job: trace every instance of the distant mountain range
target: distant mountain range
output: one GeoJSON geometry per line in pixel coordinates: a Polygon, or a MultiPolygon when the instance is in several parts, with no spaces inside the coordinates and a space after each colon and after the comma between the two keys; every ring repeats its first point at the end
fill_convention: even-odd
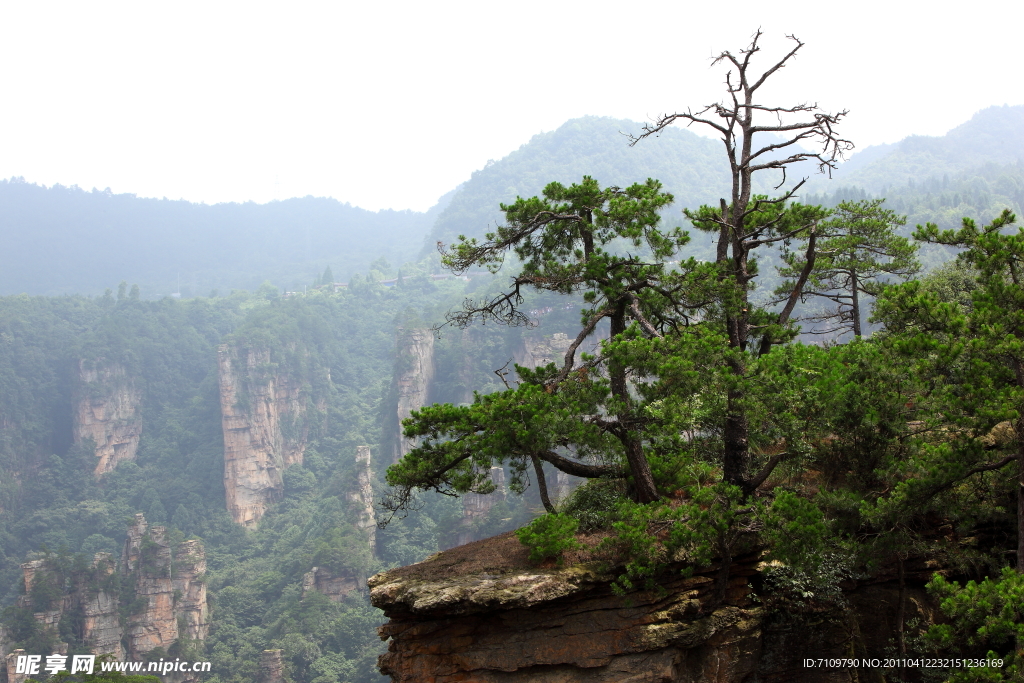
{"type": "MultiPolygon", "coordinates": [[[[860,186],[872,193],[881,193],[885,189],[914,182],[919,184],[931,178],[951,177],[987,164],[1006,165],[1024,165],[1024,106],[996,106],[979,111],[967,122],[953,129],[943,136],[910,136],[897,143],[871,146],[855,154],[833,174],[833,184],[860,186]]],[[[819,188],[824,184],[819,180],[814,185],[819,188]]]]}
{"type": "MultiPolygon", "coordinates": [[[[582,117],[533,138],[517,150],[479,170],[427,212],[397,211],[371,212],[330,199],[307,197],[259,205],[254,203],[205,205],[56,186],[45,188],[16,179],[0,182],[0,294],[97,294],[123,280],[139,284],[146,299],[168,295],[205,296],[213,290],[253,289],[265,280],[292,290],[312,281],[328,264],[339,281],[368,269],[370,262],[383,257],[394,267],[432,254],[437,241],[450,242],[460,234],[481,235],[501,218],[499,203],[539,193],[552,179],[571,184],[590,174],[603,184],[624,185],[657,177],[677,199],[666,220],[683,222],[679,209],[716,201],[725,193],[729,179],[720,142],[678,127],[631,147],[625,134],[640,132],[642,123],[602,117],[582,117]]],[[[942,137],[911,136],[896,144],[869,147],[853,155],[828,180],[812,175],[802,200],[832,203],[845,196],[883,194],[914,221],[956,222],[963,214],[987,218],[1005,206],[1019,212],[1024,204],[1024,105],[987,108],[942,137]]]]}

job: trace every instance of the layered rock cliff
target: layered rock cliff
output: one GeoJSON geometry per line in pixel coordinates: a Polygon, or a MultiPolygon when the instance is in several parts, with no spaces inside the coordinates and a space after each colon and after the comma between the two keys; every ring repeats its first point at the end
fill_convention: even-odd
{"type": "Polygon", "coordinates": [[[354,594],[363,592],[365,584],[365,573],[360,577],[352,573],[347,573],[337,576],[326,567],[313,567],[311,571],[304,574],[301,588],[303,597],[314,591],[325,595],[333,602],[344,602],[347,597],[354,594]]]}
{"type": "MultiPolygon", "coordinates": [[[[21,565],[26,592],[17,601],[17,607],[31,610],[37,623],[54,637],[61,633],[61,622],[66,619],[78,624],[76,636],[94,655],[111,654],[116,660],[139,659],[158,647],[167,652],[172,646],[204,641],[208,632],[208,607],[205,580],[206,563],[204,549],[197,540],[181,542],[172,553],[165,538],[166,530],[159,526],[149,527],[140,512],[129,528],[119,568],[110,553],[97,553],[87,571],[59,569],[52,559],[36,559],[21,565]],[[127,625],[120,618],[122,609],[128,612],[127,625]],[[41,582],[46,582],[42,590],[35,590],[41,582]]],[[[67,653],[69,643],[58,643],[57,652],[67,653]]],[[[192,679],[179,676],[174,680],[184,683],[192,679]]]]}
{"type": "Polygon", "coordinates": [[[129,529],[122,557],[122,572],[133,585],[136,609],[129,617],[127,633],[128,654],[136,659],[159,647],[166,650],[179,640],[204,641],[208,631],[208,611],[206,585],[204,579],[206,568],[205,552],[201,544],[194,540],[186,541],[178,545],[173,554],[166,540],[166,528],[161,526],[148,527],[144,517],[140,512],[129,529]]]}
{"type": "Polygon", "coordinates": [[[264,650],[260,655],[257,679],[255,683],[286,683],[282,653],[280,649],[273,650],[264,650]]]}
{"type": "Polygon", "coordinates": [[[142,421],[139,411],[142,396],[134,381],[120,364],[100,360],[92,361],[80,360],[78,367],[78,378],[73,396],[72,427],[74,444],[82,444],[90,441],[94,446],[97,459],[93,474],[98,478],[112,470],[121,462],[135,459],[142,430],[142,421]]]}
{"type": "Polygon", "coordinates": [[[470,493],[462,496],[463,513],[456,532],[454,545],[463,545],[479,539],[478,530],[482,522],[484,522],[493,507],[505,498],[505,470],[499,466],[491,466],[490,471],[490,478],[496,489],[491,494],[480,494],[470,493]]]}
{"type": "Polygon", "coordinates": [[[282,471],[290,465],[302,462],[309,434],[309,424],[306,413],[307,397],[302,389],[302,380],[274,370],[268,349],[239,349],[223,344],[218,350],[220,397],[224,443],[224,480],[227,509],[236,523],[253,527],[271,504],[280,500],[283,494],[282,471]]]}
{"type": "MultiPolygon", "coordinates": [[[[419,564],[379,574],[370,580],[371,601],[390,619],[379,631],[390,647],[379,661],[380,670],[394,681],[425,683],[475,682],[480,683],[684,683],[781,683],[791,681],[882,681],[880,669],[805,669],[803,658],[883,657],[894,641],[900,592],[893,580],[848,585],[846,609],[806,608],[802,611],[776,607],[758,597],[762,580],[756,556],[740,558],[732,565],[724,593],[719,588],[719,566],[712,566],[685,578],[677,567],[662,578],[656,590],[614,595],[607,563],[585,562],[560,568],[530,568],[524,548],[509,534],[443,552],[419,564]]],[[[923,566],[905,594],[905,619],[932,620],[932,607],[920,586],[930,572],[923,566]]]]}
{"type": "Polygon", "coordinates": [[[397,364],[394,381],[397,393],[397,407],[398,431],[393,461],[396,462],[415,446],[414,441],[401,434],[401,421],[411,416],[412,411],[417,410],[428,404],[431,384],[435,374],[434,349],[435,335],[430,329],[399,329],[396,347],[397,364]]]}
{"type": "Polygon", "coordinates": [[[376,555],[376,533],[377,527],[372,486],[371,451],[369,445],[358,446],[355,459],[356,476],[351,489],[346,496],[354,504],[357,514],[355,525],[366,534],[369,547],[371,554],[376,555]]]}

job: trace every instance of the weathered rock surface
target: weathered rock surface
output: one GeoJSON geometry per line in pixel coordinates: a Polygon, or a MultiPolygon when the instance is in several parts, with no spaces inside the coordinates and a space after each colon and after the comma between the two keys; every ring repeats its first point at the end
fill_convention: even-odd
{"type": "Polygon", "coordinates": [[[209,613],[205,575],[207,567],[204,546],[197,540],[187,540],[178,545],[174,554],[174,571],[172,583],[178,597],[175,604],[175,613],[181,621],[185,631],[179,631],[179,638],[186,638],[193,641],[205,641],[209,630],[209,613]]]}
{"type": "Polygon", "coordinates": [[[310,571],[304,574],[302,584],[302,596],[305,597],[309,593],[314,591],[325,595],[334,602],[342,602],[350,595],[364,591],[365,582],[362,577],[349,574],[335,576],[329,569],[321,567],[315,567],[310,571]]]}
{"type": "Polygon", "coordinates": [[[415,446],[415,441],[406,437],[401,433],[401,421],[411,416],[412,411],[418,410],[428,404],[430,387],[435,375],[434,350],[434,333],[428,329],[399,329],[396,347],[397,363],[395,378],[397,393],[397,404],[398,432],[396,442],[396,452],[392,455],[395,463],[415,446]]]}
{"type": "MultiPolygon", "coordinates": [[[[560,366],[562,365],[565,353],[574,340],[570,339],[566,333],[556,333],[548,337],[536,337],[524,336],[520,346],[515,350],[514,355],[515,362],[519,365],[531,369],[542,367],[553,362],[560,366]]],[[[588,348],[588,352],[592,349],[588,348]]]]}
{"type": "Polygon", "coordinates": [[[286,679],[284,675],[284,668],[281,649],[261,651],[257,677],[257,683],[286,683],[286,679]]]}
{"type": "MultiPolygon", "coordinates": [[[[204,641],[208,633],[208,609],[205,579],[206,561],[204,549],[199,541],[191,540],[178,544],[173,553],[166,539],[166,529],[161,526],[150,527],[140,512],[129,527],[121,558],[120,583],[115,576],[118,570],[111,553],[96,553],[88,572],[72,572],[69,578],[58,572],[48,559],[37,559],[21,564],[26,591],[16,602],[21,608],[46,607],[34,613],[34,618],[45,628],[56,634],[62,618],[71,615],[81,618],[81,640],[95,655],[110,654],[117,660],[139,660],[158,646],[166,650],[176,643],[204,641]],[[60,596],[47,605],[33,605],[32,588],[40,581],[55,582],[53,594],[60,596]],[[122,607],[131,607],[125,628],[120,620],[122,607]]],[[[167,677],[176,683],[187,683],[196,679],[194,674],[172,674],[167,677]]],[[[60,642],[57,652],[66,653],[69,644],[60,642]]]]}
{"type": "Polygon", "coordinates": [[[73,397],[72,428],[74,443],[81,444],[91,439],[95,446],[95,454],[98,459],[93,472],[97,478],[112,470],[121,462],[135,459],[142,430],[142,421],[139,412],[141,401],[141,392],[122,366],[116,363],[80,360],[79,364],[78,381],[73,397]]]}
{"type": "Polygon", "coordinates": [[[224,439],[224,479],[227,508],[234,521],[245,526],[254,526],[264,514],[268,506],[280,500],[283,494],[282,471],[290,465],[302,462],[309,431],[306,410],[307,401],[300,381],[275,371],[267,349],[239,350],[224,344],[218,350],[220,398],[224,439]]]}
{"type": "Polygon", "coordinates": [[[354,503],[358,514],[355,525],[366,534],[369,547],[371,554],[376,555],[376,533],[377,527],[372,486],[371,453],[369,446],[358,446],[355,459],[356,476],[353,488],[347,495],[350,501],[354,503]]]}
{"type": "Polygon", "coordinates": [[[486,519],[491,509],[499,502],[504,500],[506,494],[505,483],[505,470],[499,466],[491,466],[489,474],[490,478],[496,489],[491,494],[483,494],[469,493],[462,496],[463,514],[458,526],[454,541],[454,546],[464,545],[473,541],[480,540],[478,533],[479,524],[486,519]]]}
{"type": "Polygon", "coordinates": [[[5,661],[6,677],[7,683],[25,683],[29,674],[21,673],[17,673],[17,657],[27,655],[26,651],[22,649],[17,649],[6,655],[5,661]]]}
{"type": "Polygon", "coordinates": [[[179,544],[173,556],[174,564],[172,574],[172,552],[166,540],[166,529],[160,525],[147,528],[144,516],[137,514],[125,545],[124,564],[134,581],[136,597],[145,600],[145,606],[128,617],[128,654],[135,659],[158,647],[166,649],[182,638],[197,641],[205,640],[208,630],[208,608],[205,580],[206,562],[204,549],[198,541],[192,540],[179,544]]]}
{"type": "MultiPolygon", "coordinates": [[[[82,597],[83,625],[83,640],[87,643],[94,654],[111,654],[118,660],[123,660],[125,653],[121,642],[122,631],[119,619],[119,605],[118,596],[113,592],[102,588],[92,591],[81,585],[76,592],[82,597]]],[[[105,579],[114,575],[116,571],[115,561],[111,553],[95,553],[93,565],[98,585],[102,586],[106,583],[105,579]]]]}
{"type": "MultiPolygon", "coordinates": [[[[551,569],[527,568],[524,551],[512,535],[504,535],[438,554],[422,563],[371,577],[371,601],[391,620],[379,630],[382,638],[390,640],[388,652],[379,659],[380,669],[394,681],[424,683],[482,682],[599,683],[781,683],[791,681],[882,681],[879,670],[804,669],[804,657],[883,657],[894,636],[899,591],[889,582],[851,587],[847,611],[810,610],[800,615],[768,607],[754,599],[760,581],[756,556],[737,559],[721,591],[718,566],[686,578],[676,571],[666,575],[657,589],[619,596],[612,593],[606,564],[593,562],[551,569]]],[[[917,587],[907,590],[907,618],[931,619],[932,614],[924,592],[917,587]]]]}

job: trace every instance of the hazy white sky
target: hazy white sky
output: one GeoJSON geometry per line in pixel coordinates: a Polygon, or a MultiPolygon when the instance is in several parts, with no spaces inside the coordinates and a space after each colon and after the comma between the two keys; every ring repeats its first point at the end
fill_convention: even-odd
{"type": "Polygon", "coordinates": [[[741,49],[760,25],[767,56],[786,49],[785,33],[795,33],[807,46],[766,93],[765,103],[784,104],[809,100],[851,113],[841,130],[860,147],[898,140],[910,134],[942,134],[990,104],[1024,104],[1019,35],[1024,2],[979,0],[968,4],[898,0],[846,2],[745,2],[520,0],[516,2],[237,2],[4,2],[0,6],[0,176],[196,201],[259,201],[305,195],[331,196],[366,208],[425,209],[478,168],[571,118],[589,114],[641,119],[718,99],[724,74],[708,65],[714,52],[741,49]]]}

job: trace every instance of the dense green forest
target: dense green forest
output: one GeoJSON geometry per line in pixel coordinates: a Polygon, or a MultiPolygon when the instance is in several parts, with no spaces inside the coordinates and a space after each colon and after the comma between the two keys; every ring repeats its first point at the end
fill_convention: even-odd
{"type": "MultiPolygon", "coordinates": [[[[718,143],[675,128],[630,148],[621,134],[637,124],[593,117],[572,121],[480,171],[428,214],[370,212],[311,198],[262,205],[201,206],[8,181],[0,185],[1,291],[69,294],[0,296],[0,647],[87,649],[70,618],[49,631],[31,616],[54,601],[40,588],[24,596],[19,564],[42,558],[71,587],[99,551],[119,557],[134,514],[167,528],[171,545],[194,537],[205,546],[211,617],[209,637],[189,653],[213,661],[214,683],[254,681],[261,651],[281,648],[294,683],[375,681],[380,617],[359,590],[339,601],[302,586],[314,567],[359,580],[382,569],[416,562],[470,534],[477,538],[530,524],[522,538],[550,558],[571,545],[574,529],[611,529],[636,560],[620,577],[620,590],[642,586],[664,568],[665,553],[686,552],[697,562],[731,549],[741,526],[765,531],[781,570],[773,576],[780,593],[834,595],[841,580],[917,553],[940,558],[958,579],[991,577],[970,589],[939,581],[933,590],[951,596],[948,631],[916,634],[908,647],[1010,652],[1017,614],[978,635],[986,617],[962,606],[974,589],[1002,608],[1017,578],[999,571],[1015,565],[1019,520],[1006,425],[1019,418],[1020,389],[1011,373],[1021,306],[1006,284],[1018,266],[1021,239],[1002,211],[1024,209],[1024,175],[1012,152],[1020,137],[990,143],[1019,119],[1021,107],[984,112],[940,142],[884,150],[834,183],[757,216],[763,224],[792,226],[791,238],[764,247],[742,294],[724,292],[711,274],[716,241],[709,209],[729,184],[718,143]],[[777,319],[795,278],[804,264],[810,221],[827,220],[842,202],[864,202],[884,194],[887,208],[908,218],[893,234],[907,240],[918,225],[919,277],[881,277],[862,304],[871,337],[798,338],[797,328],[826,308],[809,295],[788,321],[777,319]],[[303,443],[301,462],[283,468],[280,494],[251,529],[235,523],[225,504],[225,410],[245,413],[270,380],[300,408],[281,420],[282,439],[303,443]],[[604,250],[585,287],[564,285],[576,243],[514,254],[496,278],[480,273],[501,252],[448,251],[446,264],[469,279],[444,278],[434,244],[465,234],[483,239],[489,223],[523,227],[535,218],[541,201],[615,219],[601,226],[604,250]],[[515,305],[540,327],[446,326],[434,342],[427,404],[411,435],[429,440],[394,468],[402,385],[411,363],[402,332],[428,329],[471,303],[499,301],[512,273],[548,283],[515,305]],[[135,457],[96,477],[96,442],[76,438],[76,410],[116,389],[137,398],[138,445],[135,457]],[[368,545],[353,493],[360,446],[370,446],[373,493],[379,500],[388,482],[418,497],[368,545]],[[607,377],[562,374],[559,332],[571,339],[615,296],[622,310],[594,330],[619,336],[587,364],[609,364],[607,377]],[[560,450],[603,470],[566,501],[541,499],[533,456],[560,450]],[[648,447],[649,491],[623,470],[632,442],[594,428],[605,414],[633,423],[648,447]],[[525,405],[537,417],[527,434],[498,430],[477,437],[471,455],[444,448],[444,438],[481,421],[500,426],[525,405]],[[738,353],[716,322],[741,299],[751,330],[742,343],[762,350],[737,372],[738,353]],[[743,471],[723,477],[719,458],[739,410],[749,431],[743,471]],[[469,528],[463,501],[440,493],[489,492],[496,464],[508,479],[469,528]],[[225,354],[252,360],[231,407],[223,404],[225,354]],[[918,148],[943,161],[933,173],[903,171],[902,152],[918,148]],[[706,297],[669,304],[637,284],[657,281],[706,297]],[[593,274],[630,265],[630,253],[650,261],[620,282],[594,283],[593,274]],[[432,462],[463,455],[465,465],[431,479],[432,462]],[[665,544],[651,543],[650,523],[673,529],[665,544]],[[182,258],[182,298],[167,297],[179,270],[174,254],[182,258]],[[87,378],[107,368],[110,386],[87,378]],[[633,396],[613,380],[629,374],[633,396]],[[643,507],[655,498],[675,500],[673,505],[643,507]],[[771,495],[753,495],[767,481],[771,495]]],[[[121,620],[130,618],[134,595],[120,587],[121,620]]],[[[552,488],[556,458],[538,464],[552,488]]]]}
{"type": "MultiPolygon", "coordinates": [[[[144,301],[122,284],[119,293],[96,298],[15,296],[0,298],[0,412],[5,426],[0,451],[0,575],[8,640],[47,650],[54,638],[11,603],[23,589],[18,564],[32,558],[90,558],[98,551],[120,556],[127,525],[137,511],[144,513],[148,523],[168,526],[171,541],[201,538],[208,555],[213,625],[205,648],[220,681],[253,681],[260,650],[283,647],[295,681],[375,681],[378,617],[360,593],[340,604],[318,594],[301,596],[302,576],[317,566],[364,577],[383,568],[411,563],[456,542],[454,535],[463,507],[453,499],[429,498],[425,509],[378,533],[375,558],[354,526],[349,492],[357,445],[371,445],[375,474],[389,465],[395,430],[393,373],[402,360],[395,355],[396,329],[439,319],[465,295],[491,286],[492,279],[438,281],[421,274],[390,288],[364,279],[335,294],[332,287],[309,288],[308,295],[283,299],[272,286],[255,295],[237,291],[232,297],[144,301]],[[271,365],[307,385],[309,403],[319,406],[302,463],[284,471],[284,494],[252,532],[233,523],[224,506],[223,443],[216,349],[221,344],[269,350],[271,365]],[[80,360],[120,364],[141,394],[140,414],[144,427],[136,458],[96,481],[91,443],[72,444],[72,401],[81,400],[80,360]]],[[[435,360],[441,378],[431,390],[436,400],[461,401],[475,389],[494,390],[497,380],[490,370],[509,361],[518,335],[496,330],[471,335],[445,334],[437,341],[435,360]]],[[[473,527],[475,536],[489,535],[526,523],[538,505],[535,497],[503,501],[473,527]]]]}

